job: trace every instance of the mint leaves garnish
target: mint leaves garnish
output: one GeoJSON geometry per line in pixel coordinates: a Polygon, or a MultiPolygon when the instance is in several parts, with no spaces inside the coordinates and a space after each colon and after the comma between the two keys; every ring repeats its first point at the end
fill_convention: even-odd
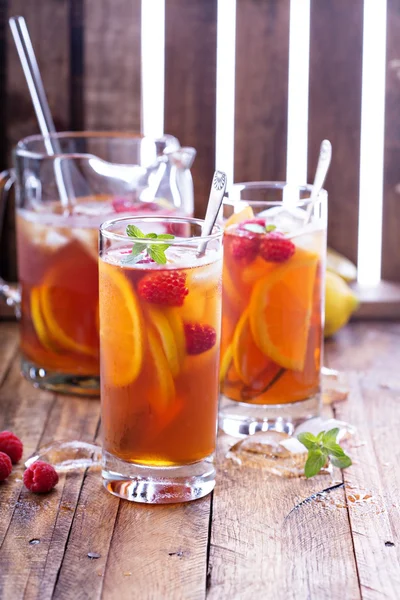
{"type": "Polygon", "coordinates": [[[346,455],[344,451],[336,441],[339,432],[339,428],[335,428],[326,432],[322,431],[316,436],[308,432],[300,433],[297,437],[300,442],[308,449],[308,457],[305,466],[305,474],[308,479],[318,474],[325,465],[328,458],[329,457],[332,464],[337,467],[343,469],[349,467],[352,463],[350,457],[346,455]]]}
{"type": "Polygon", "coordinates": [[[136,264],[144,258],[145,253],[155,262],[159,264],[166,264],[167,260],[165,252],[171,244],[167,243],[159,244],[161,243],[152,244],[150,240],[171,240],[175,238],[175,236],[170,234],[143,233],[139,228],[134,225],[128,225],[126,229],[126,233],[129,237],[134,238],[149,239],[148,243],[143,241],[134,243],[130,255],[122,260],[123,264],[136,264]]]}
{"type": "Polygon", "coordinates": [[[248,231],[255,233],[263,234],[271,232],[275,230],[277,226],[270,224],[271,225],[266,225],[264,226],[259,223],[253,223],[249,222],[244,224],[242,227],[248,231]]]}

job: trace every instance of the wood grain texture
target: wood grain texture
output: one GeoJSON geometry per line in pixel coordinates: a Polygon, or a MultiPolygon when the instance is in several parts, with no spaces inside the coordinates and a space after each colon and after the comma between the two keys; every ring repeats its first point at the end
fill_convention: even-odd
{"type": "Polygon", "coordinates": [[[258,0],[237,0],[236,62],[235,127],[235,181],[280,180],[284,181],[286,177],[287,111],[288,85],[288,49],[290,0],[284,0],[265,2],[258,0]]]}
{"type": "MultiPolygon", "coordinates": [[[[81,473],[61,475],[59,484],[52,494],[41,497],[30,493],[22,485],[23,462],[21,461],[2,489],[2,501],[0,505],[0,565],[0,596],[6,598],[51,598],[58,572],[64,553],[83,477],[81,473]],[[39,544],[28,544],[32,538],[40,540],[39,544]]],[[[2,387],[0,394],[0,429],[9,428],[24,440],[24,460],[40,445],[46,444],[55,439],[93,439],[98,424],[99,402],[66,397],[56,397],[46,392],[35,390],[19,375],[19,362],[15,361],[2,387]]]]}
{"type": "MultiPolygon", "coordinates": [[[[400,581],[400,539],[399,508],[400,478],[397,466],[400,458],[398,440],[400,378],[395,370],[391,369],[387,357],[395,352],[394,342],[400,332],[396,326],[393,331],[381,324],[373,339],[360,341],[359,335],[357,367],[365,370],[362,374],[350,373],[349,378],[351,392],[348,401],[335,404],[335,415],[338,419],[351,423],[356,429],[356,435],[347,442],[348,450],[354,464],[344,472],[345,489],[362,597],[369,600],[377,598],[397,598],[400,581]],[[386,356],[386,364],[372,365],[367,347],[373,347],[377,355],[386,356]]],[[[330,367],[341,368],[342,364],[338,359],[338,354],[332,345],[327,347],[326,358],[330,367]]],[[[351,355],[357,342],[354,338],[353,347],[349,344],[346,359],[352,367],[351,355]]]]}
{"type": "Polygon", "coordinates": [[[363,0],[326,2],[311,0],[310,58],[309,133],[309,182],[313,179],[321,142],[325,137],[331,141],[333,149],[332,162],[325,184],[329,197],[328,244],[355,262],[357,261],[359,178],[361,108],[362,40],[363,16],[363,0]]]}
{"type": "MultiPolygon", "coordinates": [[[[346,509],[328,510],[319,503],[308,505],[295,512],[284,523],[284,518],[298,501],[332,484],[332,476],[320,476],[317,480],[285,479],[267,473],[261,469],[237,466],[224,457],[228,448],[234,441],[223,435],[219,440],[218,480],[214,493],[209,572],[209,585],[207,598],[211,600],[222,598],[236,598],[254,600],[269,598],[286,599],[314,599],[360,598],[356,567],[353,554],[348,518],[346,509]]],[[[344,503],[344,490],[338,490],[334,496],[344,503]]],[[[340,479],[340,471],[334,473],[334,480],[340,479]]]]}
{"type": "Polygon", "coordinates": [[[200,218],[204,216],[215,164],[215,117],[216,95],[216,30],[217,0],[168,0],[166,4],[165,57],[165,132],[177,136],[183,146],[194,146],[198,152],[192,169],[195,193],[195,212],[200,218]]]}
{"type": "Polygon", "coordinates": [[[85,33],[84,60],[84,97],[85,129],[90,130],[140,131],[141,76],[140,71],[140,0],[84,0],[84,29],[85,33]]]}
{"type": "MultiPolygon", "coordinates": [[[[66,130],[69,126],[69,4],[67,0],[8,0],[8,17],[19,15],[25,17],[55,124],[57,130],[66,130]]],[[[4,128],[1,135],[5,136],[5,145],[7,157],[3,168],[12,166],[11,151],[17,141],[26,136],[40,132],[27,86],[9,27],[7,24],[6,75],[7,96],[5,106],[4,128]]],[[[0,251],[4,258],[1,262],[1,275],[14,282],[17,277],[15,239],[14,203],[10,202],[6,212],[4,235],[0,251]]]]}
{"type": "MultiPolygon", "coordinates": [[[[108,557],[103,589],[105,598],[112,600],[124,597],[124,593],[130,587],[141,593],[141,597],[148,599],[158,598],[180,600],[199,600],[205,598],[207,549],[210,509],[210,497],[185,505],[153,506],[136,506],[126,502],[121,502],[108,557]]],[[[132,592],[132,598],[137,596],[132,592]]]]}
{"type": "Polygon", "coordinates": [[[400,323],[396,322],[390,323],[372,321],[367,323],[355,322],[340,331],[325,343],[326,357],[335,368],[343,371],[354,370],[364,371],[371,370],[383,371],[392,370],[396,373],[399,367],[399,361],[398,354],[400,346],[400,323]]]}
{"type": "Polygon", "coordinates": [[[400,281],[399,225],[400,219],[400,179],[398,166],[400,161],[400,122],[398,116],[398,109],[400,102],[400,41],[398,33],[400,25],[400,4],[395,0],[387,0],[387,35],[386,64],[385,121],[384,181],[383,229],[382,248],[382,278],[394,281],[400,281]]]}

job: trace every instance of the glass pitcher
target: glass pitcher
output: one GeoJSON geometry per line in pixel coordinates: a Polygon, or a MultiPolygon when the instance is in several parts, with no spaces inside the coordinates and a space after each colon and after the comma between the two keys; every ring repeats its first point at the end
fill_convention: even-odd
{"type": "Polygon", "coordinates": [[[20,321],[22,374],[35,385],[59,392],[97,397],[99,390],[98,250],[98,229],[102,222],[123,213],[127,215],[149,214],[193,216],[193,184],[190,169],[196,153],[194,149],[181,147],[177,139],[167,135],[157,139],[122,133],[73,133],[65,132],[46,137],[36,135],[23,139],[17,144],[14,154],[15,169],[2,174],[1,185],[0,219],[10,188],[16,183],[16,224],[19,285],[13,286],[0,279],[0,296],[13,306],[20,321]],[[49,144],[56,154],[48,155],[49,144]]]}

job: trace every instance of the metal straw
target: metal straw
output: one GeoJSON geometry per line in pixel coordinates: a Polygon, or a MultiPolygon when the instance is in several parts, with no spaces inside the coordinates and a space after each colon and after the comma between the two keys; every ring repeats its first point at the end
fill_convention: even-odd
{"type": "MultiPolygon", "coordinates": [[[[52,136],[56,132],[37,62],[25,20],[22,16],[17,16],[9,19],[10,26],[23,71],[25,76],[38,122],[41,133],[43,137],[46,150],[48,155],[51,156],[62,154],[61,148],[58,139],[52,136]]],[[[57,158],[54,162],[54,166],[56,182],[62,206],[70,212],[71,210],[71,200],[74,196],[71,182],[69,177],[69,173],[63,173],[61,158],[57,158]]]]}

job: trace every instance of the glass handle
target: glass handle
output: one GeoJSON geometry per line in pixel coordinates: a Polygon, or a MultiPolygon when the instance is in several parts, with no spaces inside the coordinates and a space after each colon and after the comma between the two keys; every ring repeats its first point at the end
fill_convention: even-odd
{"type": "MultiPolygon", "coordinates": [[[[15,182],[15,174],[14,170],[8,170],[0,173],[0,238],[3,231],[4,220],[5,212],[10,190],[15,182]]],[[[20,313],[20,304],[21,298],[19,286],[18,284],[9,284],[0,277],[0,298],[4,299],[8,306],[13,306],[17,317],[20,313]]]]}

